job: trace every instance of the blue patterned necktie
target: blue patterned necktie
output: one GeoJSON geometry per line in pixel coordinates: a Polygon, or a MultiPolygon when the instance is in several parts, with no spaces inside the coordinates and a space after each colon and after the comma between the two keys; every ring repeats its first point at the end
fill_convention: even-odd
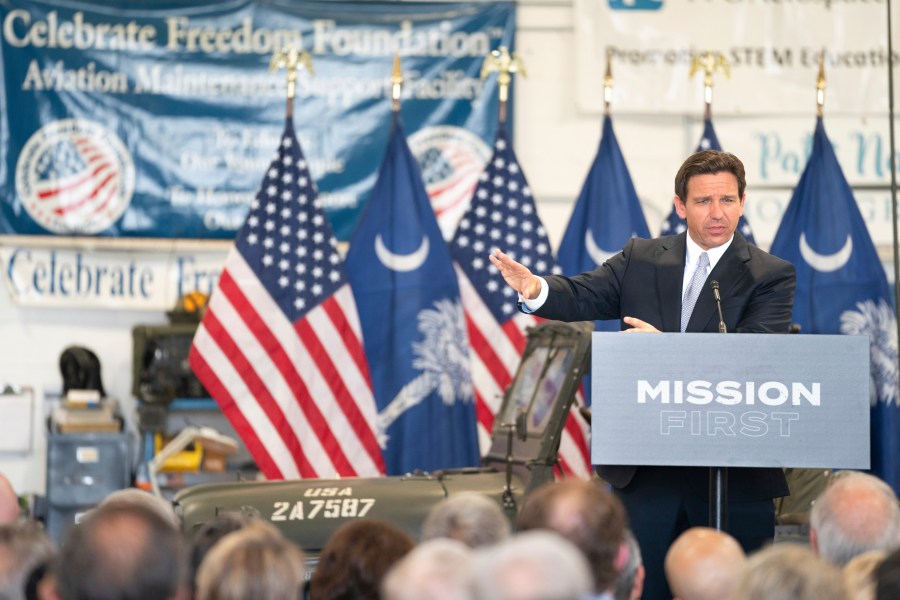
{"type": "Polygon", "coordinates": [[[696,268],[685,292],[682,305],[681,322],[681,332],[685,331],[698,298],[707,277],[707,269],[709,261],[707,252],[702,252],[699,257],[696,268]]]}

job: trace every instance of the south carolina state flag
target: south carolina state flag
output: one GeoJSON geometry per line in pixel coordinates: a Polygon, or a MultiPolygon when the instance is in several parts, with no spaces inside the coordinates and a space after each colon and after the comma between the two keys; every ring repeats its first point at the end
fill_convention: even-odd
{"type": "Polygon", "coordinates": [[[365,212],[353,237],[346,262],[348,274],[359,311],[378,409],[387,473],[402,474],[418,469],[429,471],[444,468],[474,466],[479,462],[478,446],[465,321],[456,276],[446,242],[442,236],[416,162],[409,149],[399,119],[395,113],[387,151],[365,212]]]}
{"type": "Polygon", "coordinates": [[[898,356],[896,323],[887,278],[851,190],[843,174],[826,133],[821,116],[817,120],[811,156],[784,216],[771,248],[771,253],[793,262],[797,272],[797,285],[792,319],[801,326],[801,334],[860,334],[869,336],[871,361],[871,395],[872,471],[897,489],[900,482],[900,414],[898,410],[898,356]]]}
{"type": "MultiPolygon", "coordinates": [[[[564,275],[573,275],[595,269],[611,256],[619,252],[631,237],[650,238],[650,233],[636,191],[613,129],[611,118],[607,115],[604,119],[602,137],[597,155],[577,200],[558,252],[558,263],[564,275]]],[[[620,328],[619,321],[596,321],[597,331],[616,331],[620,328]]]]}

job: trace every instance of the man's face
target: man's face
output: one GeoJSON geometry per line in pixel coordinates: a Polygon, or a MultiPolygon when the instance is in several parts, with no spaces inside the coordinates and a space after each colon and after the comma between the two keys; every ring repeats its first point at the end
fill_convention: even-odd
{"type": "Polygon", "coordinates": [[[687,198],[683,200],[676,195],[674,201],[675,207],[679,216],[686,220],[690,237],[704,250],[720,246],[730,239],[736,228],[743,211],[745,196],[738,197],[738,185],[736,176],[728,171],[714,174],[695,175],[688,180],[686,188],[687,198]]]}

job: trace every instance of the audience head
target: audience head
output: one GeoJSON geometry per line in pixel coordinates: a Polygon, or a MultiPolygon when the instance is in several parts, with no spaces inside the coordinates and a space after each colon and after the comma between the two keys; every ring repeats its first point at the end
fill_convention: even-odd
{"type": "Polygon", "coordinates": [[[734,594],[733,600],[848,600],[849,598],[840,570],[834,565],[817,556],[806,546],[789,543],[780,543],[768,547],[751,556],[747,564],[747,569],[734,594]]]}
{"type": "Polygon", "coordinates": [[[842,569],[843,578],[850,596],[854,600],[875,600],[875,571],[887,555],[883,551],[877,550],[863,553],[850,560],[842,569]]]}
{"type": "Polygon", "coordinates": [[[166,520],[176,529],[180,529],[180,522],[175,512],[172,504],[160,497],[143,490],[135,488],[127,488],[112,492],[101,501],[99,506],[141,506],[153,511],[166,520]]]}
{"type": "Polygon", "coordinates": [[[274,600],[298,600],[304,581],[305,566],[303,554],[294,544],[287,540],[269,523],[257,520],[234,532],[227,534],[212,548],[204,559],[197,574],[197,600],[242,600],[249,599],[274,600]]]}
{"type": "Polygon", "coordinates": [[[138,504],[113,504],[90,511],[68,534],[61,550],[56,576],[57,591],[62,600],[104,600],[108,599],[161,600],[176,597],[183,592],[186,568],[186,554],[180,532],[155,510],[138,504]]]}
{"type": "Polygon", "coordinates": [[[471,573],[473,565],[472,550],[462,542],[453,539],[437,538],[421,543],[394,565],[385,578],[382,587],[382,597],[386,600],[471,600],[471,573]]]}
{"type": "Polygon", "coordinates": [[[11,484],[4,474],[0,473],[0,524],[14,523],[19,519],[20,511],[19,499],[11,484]]]}
{"type": "Polygon", "coordinates": [[[876,600],[895,600],[900,597],[900,548],[889,554],[878,566],[875,570],[875,596],[876,600]]]}
{"type": "Polygon", "coordinates": [[[695,527],[684,532],[675,541],[667,552],[664,565],[666,577],[674,598],[681,600],[712,600],[730,597],[743,573],[746,563],[746,558],[743,550],[737,541],[727,533],[704,527],[695,527]]]}
{"type": "Polygon", "coordinates": [[[842,566],[855,556],[870,550],[882,550],[889,553],[900,545],[900,509],[896,495],[888,485],[874,476],[858,472],[844,471],[836,475],[832,482],[814,503],[810,517],[810,545],[819,555],[836,565],[842,566]]]}
{"type": "Polygon", "coordinates": [[[464,492],[450,496],[433,507],[430,511],[423,525],[422,539],[447,538],[458,540],[472,548],[496,543],[508,537],[511,529],[510,522],[498,504],[484,495],[472,492],[464,492]]]}
{"type": "Polygon", "coordinates": [[[625,508],[617,498],[591,482],[577,479],[568,479],[540,487],[528,496],[519,514],[517,524],[520,531],[535,529],[548,529],[557,533],[571,542],[583,553],[591,567],[594,580],[594,593],[603,593],[612,587],[627,557],[627,552],[623,545],[626,522],[625,508]]]}
{"type": "Polygon", "coordinates": [[[380,598],[380,587],[383,579],[390,568],[413,548],[414,544],[410,536],[395,526],[385,522],[371,519],[362,519],[344,524],[335,531],[323,549],[310,585],[311,600],[376,600],[380,598]]]}
{"type": "Polygon", "coordinates": [[[584,555],[569,541],[550,531],[529,531],[514,536],[503,542],[476,551],[473,574],[474,600],[581,600],[591,594],[594,586],[590,567],[584,555]]]}
{"type": "Polygon", "coordinates": [[[224,512],[217,515],[194,530],[190,540],[190,565],[189,582],[192,588],[196,589],[196,578],[201,564],[208,553],[222,538],[235,531],[242,529],[251,523],[251,518],[241,513],[235,512],[224,512]]]}
{"type": "Polygon", "coordinates": [[[34,596],[33,589],[54,558],[56,551],[52,541],[37,523],[29,521],[23,521],[0,525],[0,598],[7,600],[24,600],[27,596],[26,591],[30,585],[34,596]]]}
{"type": "Polygon", "coordinates": [[[624,537],[624,543],[628,553],[627,561],[616,579],[614,590],[614,600],[638,600],[642,597],[645,572],[639,545],[631,530],[626,529],[624,537]]]}

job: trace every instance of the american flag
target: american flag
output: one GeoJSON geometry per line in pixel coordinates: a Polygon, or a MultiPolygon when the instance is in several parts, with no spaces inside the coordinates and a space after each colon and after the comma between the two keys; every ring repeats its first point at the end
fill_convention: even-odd
{"type": "Polygon", "coordinates": [[[376,412],[357,311],[330,225],[326,219],[289,116],[280,145],[234,244],[193,342],[189,360],[195,373],[223,410],[263,472],[270,479],[381,475],[385,468],[375,433],[376,412]]]}
{"type": "MultiPolygon", "coordinates": [[[[493,248],[498,248],[537,273],[561,272],[552,255],[548,238],[536,211],[532,195],[509,141],[505,126],[501,125],[496,136],[493,155],[481,175],[470,205],[461,220],[451,244],[451,253],[455,261],[472,350],[472,377],[476,395],[476,411],[481,449],[488,449],[495,414],[499,410],[505,388],[511,383],[526,344],[525,329],[538,321],[535,317],[517,311],[517,295],[503,280],[488,258],[493,248]]],[[[586,425],[574,409],[565,426],[559,449],[560,464],[566,474],[588,477],[591,472],[586,425]]]]}
{"type": "Polygon", "coordinates": [[[115,160],[86,135],[76,135],[70,140],[59,144],[55,153],[46,153],[37,164],[38,181],[36,188],[36,195],[40,202],[39,210],[60,217],[76,213],[82,218],[88,218],[109,208],[120,185],[120,175],[115,160]]]}

